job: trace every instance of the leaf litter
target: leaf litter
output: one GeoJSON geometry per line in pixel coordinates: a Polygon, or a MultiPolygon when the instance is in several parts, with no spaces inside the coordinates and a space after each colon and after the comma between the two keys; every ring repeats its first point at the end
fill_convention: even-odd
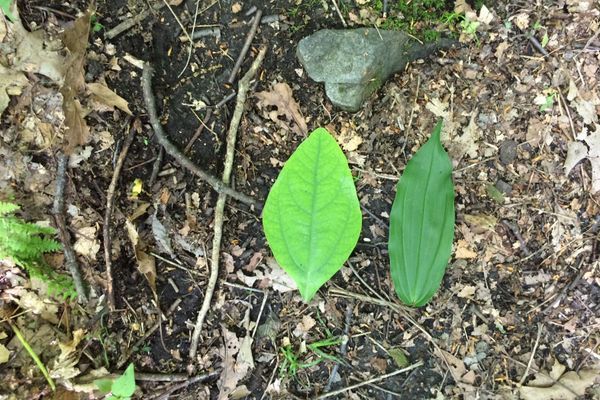
{"type": "MultiPolygon", "coordinates": [[[[525,396],[530,388],[536,398],[570,396],[561,383],[589,396],[596,389],[591,373],[597,373],[597,350],[592,329],[597,324],[595,291],[598,286],[595,219],[599,210],[592,193],[597,191],[597,113],[598,109],[597,38],[582,52],[582,48],[598,29],[593,2],[567,1],[557,5],[500,8],[488,5],[488,10],[465,9],[478,24],[475,35],[464,35],[465,47],[411,66],[388,82],[356,116],[332,110],[318,86],[292,72],[284,62],[266,67],[256,90],[271,93],[271,100],[248,105],[253,135],[243,135],[236,155],[238,187],[268,182],[252,188],[262,193],[301,133],[296,114],[305,109],[307,126],[332,125],[336,138],[349,157],[359,156],[362,163],[351,163],[362,205],[376,217],[363,213],[365,224],[379,226],[374,217],[386,222],[395,181],[439,114],[446,119],[445,144],[453,157],[457,200],[457,231],[453,257],[440,293],[424,308],[413,313],[451,360],[460,382],[445,377],[447,370],[440,360],[402,379],[382,381],[377,385],[410,398],[493,398],[525,396]],[[553,56],[544,60],[517,28],[522,27],[540,39],[544,33],[535,27],[537,20],[550,37],[545,47],[553,56]],[[531,356],[534,369],[551,375],[556,382],[540,383],[542,375],[531,369],[521,388],[517,385],[531,356]],[[547,330],[535,352],[532,321],[541,321],[547,330]],[[506,141],[516,142],[514,157],[499,159],[506,141]],[[552,89],[556,93],[550,105],[540,112],[552,89]],[[553,363],[558,357],[564,371],[553,373],[553,363]],[[560,69],[565,76],[558,82],[552,76],[560,69]],[[267,83],[284,81],[290,90],[267,83]],[[419,393],[424,384],[435,389],[419,393]],[[511,222],[516,229],[508,229],[503,222],[511,222]]],[[[233,376],[221,396],[254,392],[250,371],[256,366],[267,379],[274,372],[277,348],[291,329],[315,341],[327,335],[319,320],[335,333],[342,333],[346,300],[332,296],[329,290],[336,285],[353,292],[370,293],[345,267],[307,309],[285,280],[285,273],[269,265],[269,252],[249,216],[231,207],[225,236],[231,243],[228,278],[269,294],[261,327],[269,324],[269,346],[248,340],[253,330],[240,327],[250,302],[254,318],[261,294],[223,286],[209,321],[207,339],[198,365],[207,370],[226,366],[233,376]],[[252,354],[254,366],[239,352],[226,357],[220,344],[227,342],[252,354]],[[318,323],[301,325],[308,314],[318,323]]],[[[0,105],[9,100],[2,121],[25,121],[18,130],[10,122],[0,147],[0,189],[14,192],[40,206],[51,204],[53,167],[45,166],[37,151],[63,141],[62,95],[40,93],[40,83],[22,79],[31,76],[4,63],[0,81],[0,105]],[[4,144],[25,138],[21,148],[36,149],[25,154],[4,144]]],[[[79,194],[71,200],[85,214],[70,224],[75,241],[81,239],[81,259],[88,259],[94,290],[101,288],[101,264],[97,255],[99,219],[88,208],[102,208],[88,172],[101,187],[119,139],[119,121],[102,124],[86,112],[123,115],[139,106],[124,83],[140,72],[127,63],[121,39],[113,41],[117,52],[103,64],[111,68],[110,80],[91,74],[91,81],[111,88],[104,101],[84,87],[72,98],[79,101],[81,114],[93,132],[104,133],[74,152],[78,167],[69,172],[79,194]]],[[[390,371],[391,357],[365,337],[381,342],[383,348],[402,348],[409,362],[431,359],[434,349],[395,312],[357,300],[352,309],[347,358],[353,370],[340,369],[336,388],[390,371]],[[377,359],[377,369],[368,363],[377,359]]],[[[204,225],[210,225],[213,197],[204,187],[191,184],[180,171],[168,172],[157,184],[182,196],[167,203],[172,216],[189,215],[186,193],[196,193],[192,213],[198,219],[184,235],[198,249],[210,236],[204,225]]],[[[167,278],[172,279],[185,303],[166,327],[180,333],[167,347],[174,353],[186,339],[185,319],[194,317],[194,299],[202,295],[205,268],[188,274],[158,262],[157,288],[165,303],[174,300],[167,278]]],[[[387,239],[370,226],[362,235],[352,260],[358,274],[381,296],[393,295],[383,257],[375,250],[387,239]]],[[[125,298],[132,307],[122,312],[124,330],[113,327],[103,339],[111,360],[117,345],[142,336],[153,314],[146,311],[148,299],[138,292],[125,298]]],[[[57,327],[33,312],[17,323],[36,326],[24,332],[51,368],[60,357],[59,343],[69,343],[73,335],[56,336],[57,327]],[[40,348],[35,329],[55,345],[40,348]]],[[[317,365],[295,380],[275,375],[259,389],[284,398],[307,396],[302,383],[325,386],[327,377],[317,365]]],[[[183,371],[171,353],[163,353],[155,337],[144,343],[153,351],[136,353],[135,364],[149,371],[183,371]]],[[[126,198],[129,183],[148,172],[137,165],[153,159],[152,143],[131,158],[130,171],[121,190],[126,198]]],[[[158,193],[145,185],[135,201],[118,204],[126,215],[158,193]]],[[[14,366],[31,366],[31,360],[13,357],[5,364],[8,382],[20,382],[14,366]]],[[[219,386],[213,381],[187,391],[194,398],[218,396],[219,386]]],[[[337,17],[330,9],[310,16],[326,27],[337,17]]],[[[226,48],[199,39],[197,50],[218,54],[226,48]]],[[[377,397],[377,388],[347,392],[348,398],[377,397]]],[[[24,353],[0,335],[0,362],[4,345],[9,354],[24,353]]],[[[365,12],[351,11],[365,20],[376,22],[380,14],[370,7],[365,12]]],[[[126,259],[135,253],[128,246],[116,244],[113,251],[126,259]]],[[[32,71],[53,70],[41,60],[30,59],[32,71]]],[[[124,285],[140,285],[129,276],[135,268],[124,269],[124,285]]],[[[65,376],[81,366],[70,360],[64,362],[65,376]]],[[[200,68],[214,67],[214,57],[202,57],[200,68]]],[[[171,109],[164,113],[166,125],[179,117],[171,109]]],[[[83,388],[86,375],[80,375],[69,386],[83,388]]],[[[49,52],[59,48],[37,34],[49,52]]],[[[150,41],[149,31],[128,35],[150,41]]],[[[185,255],[174,239],[171,244],[177,256],[185,255]]],[[[72,333],[82,324],[75,312],[72,333]]],[[[92,337],[87,352],[99,346],[98,340],[92,337]]],[[[114,234],[127,244],[124,228],[114,234]]],[[[126,48],[139,60],[148,55],[126,48]]],[[[14,32],[1,33],[0,38],[4,44],[14,32]]],[[[246,4],[240,2],[239,19],[244,15],[246,4]]],[[[59,303],[59,312],[73,311],[59,303]]],[[[150,392],[157,386],[142,384],[150,392]]],[[[202,79],[201,68],[194,79],[202,79]]]]}

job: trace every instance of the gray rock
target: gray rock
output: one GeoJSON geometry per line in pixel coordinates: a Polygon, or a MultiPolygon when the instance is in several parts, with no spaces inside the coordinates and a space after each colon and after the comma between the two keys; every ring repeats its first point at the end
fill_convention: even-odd
{"type": "Polygon", "coordinates": [[[512,190],[512,185],[502,180],[498,180],[495,185],[496,189],[502,193],[503,194],[508,196],[511,194],[512,190]]]}
{"type": "Polygon", "coordinates": [[[501,163],[505,165],[511,164],[515,159],[517,155],[517,142],[513,140],[506,140],[500,145],[499,156],[501,163]]]}
{"type": "Polygon", "coordinates": [[[297,48],[297,57],[310,77],[317,82],[324,82],[327,96],[335,106],[348,111],[358,111],[365,100],[383,84],[391,74],[403,70],[408,62],[425,57],[437,50],[450,47],[456,43],[451,40],[442,40],[429,44],[422,44],[403,32],[379,30],[368,28],[342,30],[320,30],[300,41],[297,48]]]}

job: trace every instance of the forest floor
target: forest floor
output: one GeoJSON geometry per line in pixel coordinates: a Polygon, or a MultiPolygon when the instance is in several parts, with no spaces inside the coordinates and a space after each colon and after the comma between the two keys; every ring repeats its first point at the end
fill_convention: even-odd
{"type": "MultiPolygon", "coordinates": [[[[387,81],[357,113],[339,112],[327,100],[322,85],[308,78],[295,56],[297,41],[319,29],[381,25],[381,2],[306,0],[171,1],[172,6],[139,0],[99,1],[90,23],[85,1],[30,1],[17,1],[21,22],[11,23],[0,17],[0,43],[11,50],[24,40],[30,50],[25,61],[1,56],[0,88],[11,95],[0,121],[0,198],[21,204],[25,220],[55,222],[52,213],[60,154],[70,152],[64,197],[66,229],[89,292],[85,303],[50,298],[41,284],[7,261],[0,262],[0,349],[1,399],[102,398],[91,383],[94,378],[118,373],[134,362],[137,380],[136,398],[221,399],[233,398],[444,399],[550,399],[600,398],[600,335],[599,204],[600,178],[600,5],[592,1],[500,1],[478,10],[459,0],[448,9],[470,18],[452,32],[462,46],[413,63],[387,81]],[[262,229],[259,209],[282,166],[305,136],[297,115],[312,129],[325,126],[337,139],[349,160],[364,217],[359,242],[346,265],[306,305],[273,258],[262,229]],[[414,310],[401,307],[390,278],[387,245],[389,215],[397,182],[408,160],[423,145],[438,119],[444,119],[442,141],[454,161],[456,224],[453,252],[440,290],[426,306],[414,310]],[[259,203],[253,207],[229,197],[225,207],[219,266],[211,264],[217,191],[162,150],[149,120],[141,82],[144,61],[155,69],[152,87],[161,123],[170,141],[201,169],[219,178],[222,174],[228,131],[236,105],[237,81],[247,72],[262,46],[267,53],[251,85],[239,125],[232,177],[235,189],[259,203]],[[189,348],[213,268],[218,268],[218,282],[192,358],[189,348]],[[267,21],[260,24],[233,84],[227,82],[258,10],[267,21]],[[16,325],[57,384],[55,394],[15,333],[16,325]],[[197,10],[196,27],[206,35],[194,40],[193,52],[181,24],[189,34],[197,10]],[[143,14],[148,14],[118,35],[112,29],[143,14]],[[62,38],[70,54],[48,44],[66,30],[62,38]],[[278,101],[262,102],[261,91],[278,101]],[[119,174],[113,173],[120,158],[123,164],[119,174]],[[107,259],[114,279],[107,279],[107,259]],[[115,200],[108,219],[106,205],[115,200]],[[88,49],[77,50],[82,38],[88,49]],[[70,27],[77,18],[86,23],[70,27]]],[[[64,270],[62,252],[48,261],[64,270]]]]}

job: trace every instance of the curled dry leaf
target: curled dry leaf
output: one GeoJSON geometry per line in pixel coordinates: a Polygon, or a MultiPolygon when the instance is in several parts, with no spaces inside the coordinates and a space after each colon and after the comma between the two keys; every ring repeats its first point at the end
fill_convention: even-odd
{"type": "Polygon", "coordinates": [[[99,102],[110,107],[115,107],[121,110],[129,115],[133,115],[129,108],[128,102],[109,88],[103,83],[88,83],[86,86],[92,95],[93,98],[99,102]]]}
{"type": "Polygon", "coordinates": [[[83,90],[85,85],[84,72],[85,51],[87,46],[90,26],[91,11],[88,10],[84,15],[76,20],[71,27],[64,32],[62,36],[63,43],[68,51],[68,54],[64,61],[65,68],[64,79],[64,83],[60,91],[63,96],[63,109],[65,116],[65,125],[67,129],[65,138],[66,142],[66,151],[68,155],[73,151],[75,147],[87,143],[89,136],[89,128],[84,119],[84,114],[80,103],[77,97],[83,90]]]}
{"type": "Polygon", "coordinates": [[[537,374],[535,379],[519,389],[522,400],[556,399],[565,400],[574,400],[579,398],[585,394],[587,388],[593,385],[600,380],[600,370],[596,369],[583,369],[578,372],[572,371],[564,372],[566,368],[557,361],[549,374],[551,379],[544,375],[537,374]]]}
{"type": "Polygon", "coordinates": [[[277,83],[273,86],[271,91],[263,91],[256,94],[256,96],[259,100],[258,104],[260,108],[264,109],[271,120],[279,125],[283,128],[289,130],[290,126],[279,118],[284,117],[290,122],[294,123],[291,129],[298,134],[307,135],[308,129],[305,120],[300,111],[298,103],[294,100],[292,90],[287,83],[281,83],[277,83]],[[272,107],[276,107],[276,111],[268,111],[272,107]]]}
{"type": "Polygon", "coordinates": [[[224,338],[225,344],[222,356],[223,362],[222,370],[218,385],[219,389],[219,400],[226,400],[235,395],[236,396],[248,390],[244,386],[238,386],[239,382],[244,379],[249,371],[254,368],[254,363],[251,350],[252,338],[248,335],[241,340],[232,332],[222,325],[222,337],[224,338]]]}
{"type": "Polygon", "coordinates": [[[592,195],[600,191],[600,125],[596,125],[596,131],[585,138],[583,142],[580,141],[570,142],[568,146],[567,156],[564,163],[565,173],[567,176],[573,168],[582,160],[586,158],[590,161],[592,169],[592,195]]]}
{"type": "Polygon", "coordinates": [[[146,247],[145,243],[141,240],[134,224],[130,221],[126,219],[126,226],[128,235],[134,249],[138,270],[145,276],[155,297],[157,293],[156,288],[156,273],[155,258],[145,251],[146,247]]]}

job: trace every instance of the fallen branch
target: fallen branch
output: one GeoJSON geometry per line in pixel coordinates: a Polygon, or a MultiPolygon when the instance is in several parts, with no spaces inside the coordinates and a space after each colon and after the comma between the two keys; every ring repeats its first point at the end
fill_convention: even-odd
{"type": "Polygon", "coordinates": [[[157,395],[149,398],[152,400],[168,400],[173,393],[186,387],[196,383],[205,381],[212,378],[217,377],[220,373],[220,371],[216,371],[211,373],[190,377],[186,380],[181,383],[174,385],[168,389],[164,392],[157,395]]]}
{"type": "Polygon", "coordinates": [[[174,158],[181,165],[212,186],[214,190],[221,194],[225,194],[240,201],[249,205],[257,205],[256,201],[250,197],[236,191],[225,184],[220,180],[201,169],[188,158],[169,141],[159,120],[156,110],[156,106],[151,84],[153,69],[149,63],[145,63],[142,78],[142,83],[143,95],[147,110],[150,122],[160,145],[164,147],[165,151],[174,158]]]}
{"type": "Polygon", "coordinates": [[[105,33],[105,38],[110,40],[124,32],[128,30],[136,24],[140,22],[146,18],[154,11],[158,11],[166,5],[164,3],[160,3],[149,9],[148,9],[124,21],[105,33]]]}
{"type": "Polygon", "coordinates": [[[110,311],[115,311],[115,302],[113,286],[112,263],[111,257],[112,243],[110,229],[112,215],[114,204],[115,193],[121,170],[123,166],[126,156],[135,136],[136,130],[136,122],[134,122],[131,128],[115,165],[112,178],[107,193],[107,197],[103,228],[103,234],[104,252],[107,286],[107,303],[110,311]]]}
{"type": "Polygon", "coordinates": [[[242,64],[251,45],[253,38],[255,37],[258,26],[260,23],[262,15],[262,10],[257,10],[250,31],[249,31],[242,49],[240,53],[232,70],[228,79],[228,83],[233,83],[238,72],[242,64]]]}
{"type": "Polygon", "coordinates": [[[78,300],[83,303],[87,302],[87,296],[85,287],[80,270],[76,255],[71,244],[70,236],[66,227],[65,216],[65,200],[66,172],[69,157],[63,153],[59,153],[58,158],[56,188],[52,212],[54,216],[54,219],[63,248],[63,252],[65,257],[65,264],[74,282],[75,288],[78,296],[78,300]]]}
{"type": "Polygon", "coordinates": [[[420,361],[408,367],[383,375],[361,382],[347,387],[324,394],[315,398],[318,400],[327,398],[341,394],[350,390],[356,389],[361,387],[367,385],[381,381],[397,375],[401,373],[407,372],[417,368],[423,365],[423,361],[420,361]]]}
{"type": "MultiPolygon", "coordinates": [[[[215,209],[214,230],[211,259],[211,271],[202,306],[199,312],[194,329],[189,353],[189,357],[193,360],[196,354],[198,343],[204,320],[208,312],[218,277],[220,247],[222,235],[223,214],[227,193],[223,190],[219,195],[215,209]]],[[[227,146],[222,179],[222,184],[228,187],[232,168],[235,149],[236,138],[248,91],[250,84],[263,60],[266,52],[266,47],[262,47],[251,67],[241,80],[239,81],[236,105],[232,118],[227,136],[227,146]]]]}

